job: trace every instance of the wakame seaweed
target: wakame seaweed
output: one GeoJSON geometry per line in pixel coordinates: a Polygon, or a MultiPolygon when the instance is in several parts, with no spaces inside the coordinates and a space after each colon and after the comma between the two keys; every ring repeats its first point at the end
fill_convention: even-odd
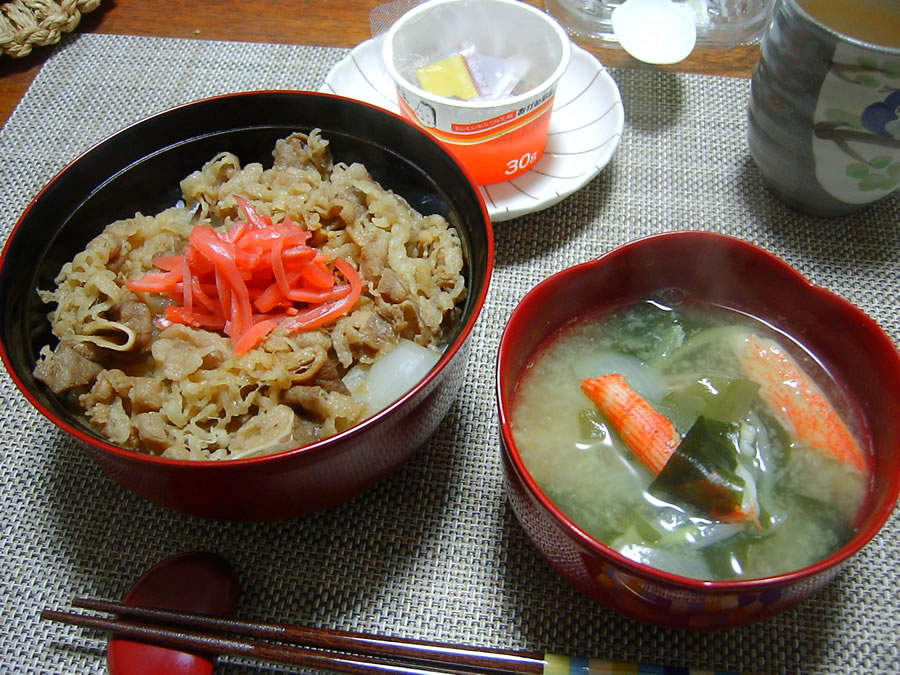
{"type": "Polygon", "coordinates": [[[737,473],[740,450],[739,441],[740,425],[718,421],[701,416],[697,419],[663,469],[649,487],[649,492],[659,498],[675,500],[695,507],[717,518],[736,512],[741,506],[746,482],[737,473]]]}
{"type": "Polygon", "coordinates": [[[746,417],[756,399],[759,385],[747,379],[715,376],[705,376],[682,388],[672,391],[665,397],[664,402],[667,406],[667,414],[678,427],[688,427],[702,412],[705,417],[724,422],[739,422],[746,417]]]}

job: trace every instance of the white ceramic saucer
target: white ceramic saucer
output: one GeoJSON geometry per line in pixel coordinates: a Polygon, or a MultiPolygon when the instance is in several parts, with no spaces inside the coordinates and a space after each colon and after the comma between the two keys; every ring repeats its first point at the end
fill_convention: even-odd
{"type": "MultiPolygon", "coordinates": [[[[480,187],[493,223],[500,222],[550,207],[584,186],[608,164],[619,143],[624,128],[624,110],[617,85],[602,64],[590,53],[573,44],[571,61],[558,86],[550,126],[548,141],[544,154],[532,170],[508,182],[480,187]]],[[[395,113],[399,112],[393,84],[382,64],[380,52],[380,39],[376,37],[357,46],[329,72],[320,90],[373,104],[395,113]]]]}

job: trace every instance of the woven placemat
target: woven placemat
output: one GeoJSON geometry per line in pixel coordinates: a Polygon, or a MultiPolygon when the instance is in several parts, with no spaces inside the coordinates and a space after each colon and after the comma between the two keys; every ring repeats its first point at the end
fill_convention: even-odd
{"type": "MultiPolygon", "coordinates": [[[[462,395],[430,442],[396,475],[351,502],[311,516],[265,524],[218,523],[170,513],[125,492],[83,457],[82,451],[30,408],[4,372],[0,378],[0,533],[0,672],[105,673],[104,636],[38,620],[41,607],[67,605],[73,595],[120,596],[139,574],[160,559],[182,551],[205,549],[224,553],[237,567],[245,586],[238,612],[245,616],[454,641],[594,656],[624,661],[738,671],[827,673],[900,671],[900,598],[900,517],[896,513],[886,527],[825,590],[795,610],[743,629],[709,633],[662,629],[623,618],[585,599],[553,573],[528,543],[505,500],[498,448],[492,361],[503,325],[516,301],[544,276],[645,234],[685,228],[720,231],[748,239],[787,259],[810,279],[837,292],[863,308],[900,343],[900,199],[893,198],[846,218],[822,221],[786,209],[766,191],[745,147],[747,80],[616,69],[610,71],[621,89],[627,120],[622,143],[611,164],[585,188],[551,209],[496,225],[497,258],[493,285],[476,331],[462,395]]],[[[316,89],[346,50],[291,46],[184,41],[101,35],[65,36],[62,47],[50,58],[0,134],[0,206],[3,240],[29,201],[54,173],[101,138],[151,113],[207,95],[266,88],[316,89]]],[[[223,658],[217,673],[273,672],[270,668],[223,658]]]]}

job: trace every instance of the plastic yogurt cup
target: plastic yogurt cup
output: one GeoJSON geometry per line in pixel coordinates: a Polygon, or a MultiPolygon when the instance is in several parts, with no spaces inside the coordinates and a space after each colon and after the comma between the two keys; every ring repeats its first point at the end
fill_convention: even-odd
{"type": "Polygon", "coordinates": [[[567,34],[553,18],[538,9],[516,0],[431,0],[417,6],[399,18],[387,32],[382,48],[385,66],[396,86],[400,113],[428,131],[454,155],[479,185],[502,183],[529,170],[539,159],[545,149],[556,87],[570,60],[571,45],[567,34]]]}

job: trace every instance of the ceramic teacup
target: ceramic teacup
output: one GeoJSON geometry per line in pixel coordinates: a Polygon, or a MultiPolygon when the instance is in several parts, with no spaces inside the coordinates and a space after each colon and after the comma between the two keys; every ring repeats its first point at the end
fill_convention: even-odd
{"type": "Polygon", "coordinates": [[[750,151],[764,179],[775,195],[792,207],[814,215],[834,216],[849,213],[895,192],[900,184],[900,4],[896,0],[782,0],[762,41],[761,56],[752,78],[749,112],[748,142],[750,151]]]}

